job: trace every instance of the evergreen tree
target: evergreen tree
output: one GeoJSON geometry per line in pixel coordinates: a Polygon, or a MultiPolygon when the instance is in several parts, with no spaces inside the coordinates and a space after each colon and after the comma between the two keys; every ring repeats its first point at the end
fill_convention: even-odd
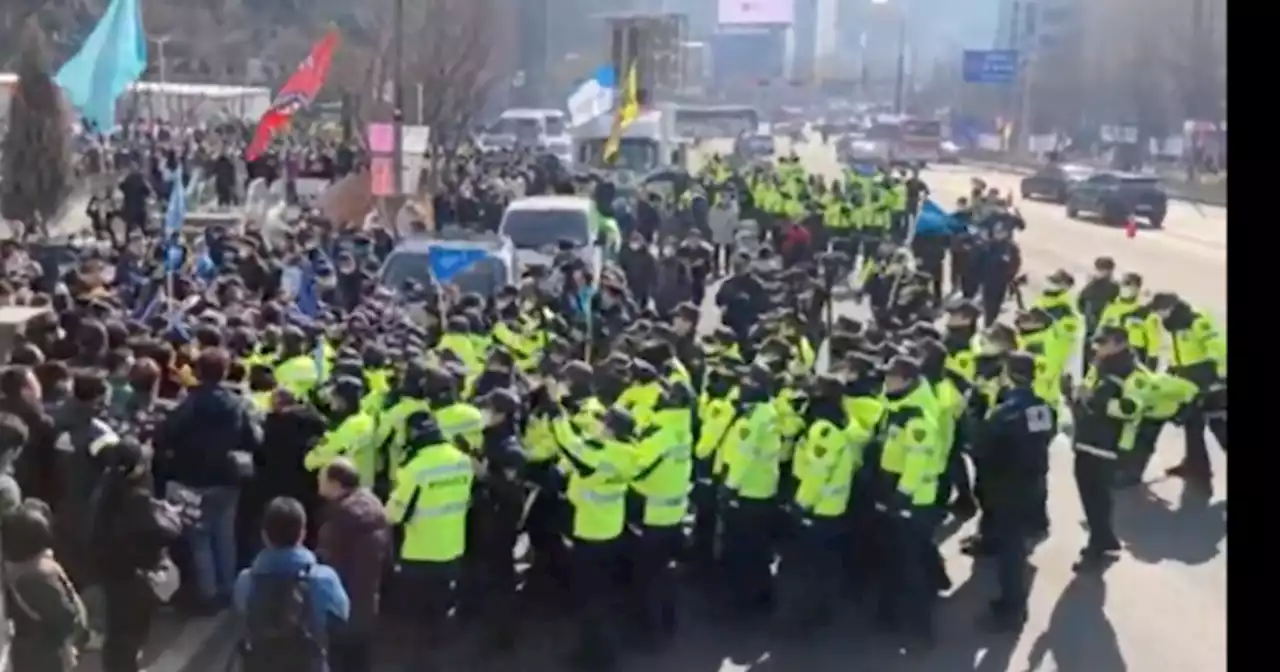
{"type": "Polygon", "coordinates": [[[47,236],[46,223],[57,211],[69,189],[71,181],[70,131],[62,103],[61,92],[49,74],[45,60],[43,37],[38,27],[31,23],[26,32],[18,70],[19,79],[12,93],[7,129],[0,146],[0,213],[6,218],[24,223],[28,232],[34,226],[47,236]]]}

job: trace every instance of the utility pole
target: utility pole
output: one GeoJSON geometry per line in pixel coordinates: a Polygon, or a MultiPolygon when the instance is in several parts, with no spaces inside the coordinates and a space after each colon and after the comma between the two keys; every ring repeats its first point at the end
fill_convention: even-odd
{"type": "Polygon", "coordinates": [[[904,111],[904,103],[906,71],[907,27],[907,17],[905,11],[900,11],[897,50],[896,67],[894,87],[894,113],[901,115],[904,111]]]}
{"type": "Polygon", "coordinates": [[[393,42],[392,46],[393,70],[393,111],[392,115],[393,135],[393,179],[394,191],[397,196],[403,195],[405,186],[403,182],[403,150],[404,86],[403,82],[404,40],[404,0],[394,0],[393,11],[393,42]]]}

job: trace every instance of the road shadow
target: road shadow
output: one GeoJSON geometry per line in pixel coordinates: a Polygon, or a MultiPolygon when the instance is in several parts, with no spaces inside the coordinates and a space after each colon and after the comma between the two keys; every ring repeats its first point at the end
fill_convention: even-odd
{"type": "Polygon", "coordinates": [[[1127,665],[1120,650],[1117,635],[1104,610],[1106,598],[1106,582],[1101,574],[1077,574],[1067,585],[1055,604],[1045,631],[1034,640],[1028,654],[1026,672],[1035,672],[1042,669],[1054,669],[1058,672],[1126,672],[1127,665]],[[1045,659],[1051,656],[1054,664],[1052,668],[1044,668],[1045,659]]]}
{"type": "Polygon", "coordinates": [[[1115,530],[1125,544],[1127,552],[1140,562],[1155,563],[1168,560],[1191,565],[1200,565],[1215,559],[1222,551],[1222,544],[1226,536],[1226,499],[1212,502],[1208,494],[1192,486],[1184,486],[1176,503],[1170,502],[1145,485],[1118,493],[1115,502],[1115,530]]]}

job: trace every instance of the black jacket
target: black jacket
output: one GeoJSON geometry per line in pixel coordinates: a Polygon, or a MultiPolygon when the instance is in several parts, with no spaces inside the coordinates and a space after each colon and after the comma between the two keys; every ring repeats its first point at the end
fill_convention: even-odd
{"type": "Polygon", "coordinates": [[[166,547],[180,535],[183,525],[176,511],[153,498],[145,478],[136,483],[126,483],[104,480],[95,496],[96,509],[91,534],[91,545],[99,578],[105,582],[131,582],[138,578],[139,573],[157,568],[165,557],[166,547]]]}
{"type": "Polygon", "coordinates": [[[218,385],[201,385],[190,392],[167,418],[156,435],[157,451],[168,456],[168,475],[172,480],[194,488],[240,485],[230,454],[234,450],[256,455],[262,443],[262,430],[246,400],[230,390],[218,385]]]}

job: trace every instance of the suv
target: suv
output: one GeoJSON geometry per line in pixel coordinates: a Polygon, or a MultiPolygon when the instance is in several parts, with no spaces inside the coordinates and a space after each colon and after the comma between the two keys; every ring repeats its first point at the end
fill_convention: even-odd
{"type": "Polygon", "coordinates": [[[1023,200],[1030,200],[1041,198],[1056,203],[1066,203],[1069,199],[1071,191],[1087,180],[1095,171],[1087,166],[1050,164],[1041,168],[1037,172],[1022,179],[1020,185],[1020,192],[1023,200]]]}
{"type": "Polygon", "coordinates": [[[1065,204],[1067,217],[1076,218],[1082,211],[1096,214],[1108,225],[1119,226],[1131,217],[1145,218],[1153,228],[1161,228],[1167,212],[1168,198],[1156,177],[1152,176],[1118,172],[1099,172],[1072,187],[1065,204]]]}

